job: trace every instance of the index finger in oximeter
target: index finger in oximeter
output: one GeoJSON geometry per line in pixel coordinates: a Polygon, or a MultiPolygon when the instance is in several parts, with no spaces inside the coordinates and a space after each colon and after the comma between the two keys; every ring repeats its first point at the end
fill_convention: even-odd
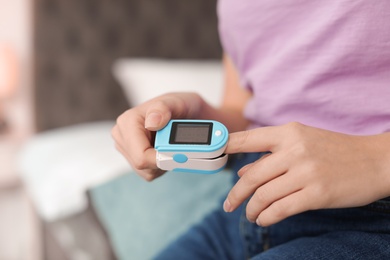
{"type": "Polygon", "coordinates": [[[172,120],[162,129],[157,131],[155,143],[157,165],[160,169],[184,172],[203,173],[215,173],[221,171],[226,165],[228,157],[224,152],[228,141],[228,130],[224,125],[216,121],[210,120],[172,120]]]}

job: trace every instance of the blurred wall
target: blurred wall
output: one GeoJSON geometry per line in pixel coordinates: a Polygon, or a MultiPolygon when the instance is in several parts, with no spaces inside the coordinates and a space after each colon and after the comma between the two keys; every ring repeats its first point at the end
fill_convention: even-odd
{"type": "Polygon", "coordinates": [[[14,96],[9,100],[5,100],[5,112],[10,125],[16,134],[24,136],[33,131],[33,127],[32,94],[32,12],[32,0],[0,0],[0,44],[4,44],[13,49],[17,58],[18,65],[17,70],[18,75],[17,90],[14,96]]]}
{"type": "Polygon", "coordinates": [[[116,59],[124,57],[140,57],[174,59],[200,59],[221,58],[221,52],[217,29],[216,0],[114,0],[34,0],[34,84],[36,88],[34,92],[37,132],[84,122],[114,119],[129,107],[122,91],[112,74],[112,66],[116,59]]]}

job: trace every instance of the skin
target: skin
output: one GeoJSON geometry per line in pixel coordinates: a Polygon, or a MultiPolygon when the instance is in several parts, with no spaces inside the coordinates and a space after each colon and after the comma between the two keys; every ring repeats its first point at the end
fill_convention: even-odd
{"type": "Polygon", "coordinates": [[[251,164],[244,166],[238,173],[241,178],[231,190],[224,204],[225,211],[230,212],[234,210],[246,199],[252,196],[247,205],[246,212],[248,220],[263,226],[268,226],[296,214],[309,210],[329,208],[341,208],[363,206],[382,198],[390,196],[390,133],[372,136],[355,136],[342,134],[311,127],[296,123],[290,123],[282,126],[267,127],[231,134],[226,153],[269,151],[273,152],[251,164]]]}
{"type": "Polygon", "coordinates": [[[194,93],[172,93],[160,96],[127,111],[117,118],[117,122],[111,132],[116,143],[116,147],[124,156],[139,175],[147,181],[151,181],[165,173],[157,168],[155,159],[156,153],[153,147],[154,132],[164,127],[170,119],[180,118],[203,119],[214,119],[226,125],[231,133],[226,151],[229,154],[251,152],[272,152],[253,163],[245,166],[237,173],[241,178],[231,190],[224,204],[224,211],[232,212],[245,200],[251,197],[247,205],[246,212],[248,220],[263,226],[274,224],[288,217],[305,211],[326,208],[340,208],[366,205],[379,199],[390,196],[390,133],[370,136],[355,136],[337,133],[295,123],[244,131],[249,123],[243,116],[243,110],[251,94],[239,86],[238,73],[230,59],[224,56],[225,91],[221,107],[215,108],[206,103],[200,96],[194,93]]]}

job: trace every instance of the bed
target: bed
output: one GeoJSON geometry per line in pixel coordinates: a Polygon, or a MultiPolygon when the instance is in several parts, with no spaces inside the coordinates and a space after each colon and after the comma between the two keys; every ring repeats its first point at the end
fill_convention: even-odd
{"type": "Polygon", "coordinates": [[[26,144],[19,158],[21,176],[29,192],[42,221],[43,226],[45,259],[150,259],[162,248],[209,212],[217,207],[230,186],[229,170],[217,175],[210,176],[169,174],[150,184],[142,181],[114,148],[110,133],[116,117],[125,110],[159,94],[169,91],[199,91],[211,104],[218,105],[222,94],[221,48],[218,39],[215,0],[186,1],[180,0],[82,0],[35,0],[34,5],[34,93],[36,134],[26,144]],[[189,204],[193,205],[193,211],[182,210],[189,204]]]}

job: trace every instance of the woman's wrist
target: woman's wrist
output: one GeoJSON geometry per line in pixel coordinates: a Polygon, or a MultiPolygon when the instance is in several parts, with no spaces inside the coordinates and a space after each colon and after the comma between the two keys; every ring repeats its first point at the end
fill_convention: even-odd
{"type": "MultiPolygon", "coordinates": [[[[369,136],[365,139],[367,150],[367,156],[372,162],[372,173],[376,175],[376,184],[379,187],[374,187],[372,188],[378,191],[377,195],[379,199],[387,197],[390,197],[390,133],[386,133],[382,134],[369,136]]],[[[369,183],[366,184],[369,185],[369,183]]]]}

